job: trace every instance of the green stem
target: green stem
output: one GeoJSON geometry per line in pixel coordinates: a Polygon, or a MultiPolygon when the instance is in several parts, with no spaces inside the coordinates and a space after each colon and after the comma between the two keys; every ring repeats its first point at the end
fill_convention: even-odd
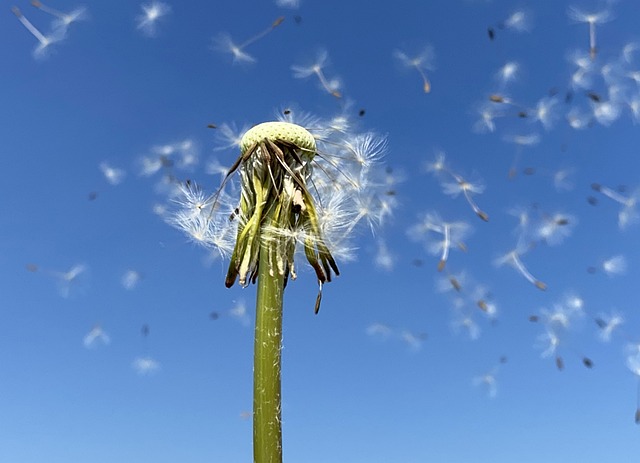
{"type": "Polygon", "coordinates": [[[256,313],[256,322],[254,352],[254,384],[253,423],[254,463],[282,463],[281,409],[281,352],[284,279],[279,273],[275,258],[279,247],[276,239],[270,240],[263,237],[260,241],[260,249],[256,313]]]}

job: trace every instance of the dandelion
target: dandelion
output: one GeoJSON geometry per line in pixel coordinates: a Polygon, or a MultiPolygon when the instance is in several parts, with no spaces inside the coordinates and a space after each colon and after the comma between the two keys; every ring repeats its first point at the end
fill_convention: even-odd
{"type": "Polygon", "coordinates": [[[126,174],[124,170],[117,168],[111,167],[107,162],[101,162],[99,167],[106,179],[111,185],[117,185],[122,182],[126,174]]]}
{"type": "Polygon", "coordinates": [[[415,69],[419,74],[422,80],[423,86],[423,91],[428,94],[431,90],[431,84],[427,76],[425,71],[429,70],[430,71],[435,69],[434,63],[435,57],[435,53],[433,47],[430,45],[426,45],[420,53],[412,57],[400,50],[395,50],[393,54],[395,58],[399,60],[404,66],[415,69]]]}
{"type": "Polygon", "coordinates": [[[102,327],[99,324],[94,326],[91,330],[83,339],[83,343],[86,348],[91,348],[95,346],[100,343],[107,346],[110,342],[110,338],[104,331],[102,327]]]}
{"type": "Polygon", "coordinates": [[[54,29],[59,28],[66,28],[76,21],[82,20],[87,18],[86,7],[79,7],[68,13],[64,13],[48,6],[37,0],[31,0],[31,4],[42,11],[55,17],[56,19],[53,25],[54,29]]]}
{"type": "Polygon", "coordinates": [[[137,17],[137,29],[141,30],[143,34],[149,37],[154,37],[157,33],[157,23],[165,16],[171,12],[171,8],[167,3],[154,1],[150,3],[141,5],[142,14],[137,17]]]}
{"type": "Polygon", "coordinates": [[[61,29],[54,30],[54,32],[46,36],[39,31],[21,12],[17,7],[12,7],[12,11],[25,28],[38,40],[38,44],[33,52],[34,58],[41,58],[45,56],[48,51],[50,46],[63,39],[65,35],[65,31],[61,29]]]}
{"type": "Polygon", "coordinates": [[[233,63],[243,63],[247,64],[256,62],[256,59],[245,51],[246,47],[261,39],[270,33],[284,21],[284,17],[278,17],[269,27],[257,34],[239,44],[235,43],[227,33],[223,33],[217,36],[214,40],[213,48],[218,51],[229,53],[233,56],[233,63]]]}
{"type": "Polygon", "coordinates": [[[528,281],[539,289],[542,290],[546,290],[547,286],[546,284],[532,275],[521,260],[520,256],[524,254],[527,250],[523,245],[518,245],[518,246],[495,260],[494,263],[497,266],[501,266],[506,264],[511,266],[515,269],[528,281]]]}
{"type": "Polygon", "coordinates": [[[337,259],[352,253],[349,240],[355,229],[354,222],[364,222],[381,215],[379,211],[388,206],[384,201],[384,185],[372,180],[378,174],[375,165],[386,145],[371,138],[369,143],[354,145],[357,135],[334,128],[333,121],[328,124],[313,118],[307,118],[317,122],[307,128],[292,122],[298,116],[290,111],[284,120],[259,124],[245,132],[240,141],[240,156],[230,167],[221,187],[214,195],[206,196],[192,183],[181,186],[179,196],[174,199],[177,209],[168,220],[192,239],[224,256],[229,254],[229,236],[233,237],[225,285],[230,288],[237,280],[241,286],[257,283],[254,367],[254,462],[281,461],[280,378],[283,294],[286,282],[297,277],[296,257],[301,250],[313,270],[318,284],[315,312],[319,311],[323,285],[339,274],[337,259]],[[232,198],[228,190],[238,191],[239,201],[232,198]],[[233,174],[239,171],[239,180],[234,184],[233,174]],[[363,203],[367,208],[367,215],[361,212],[363,203]]]}
{"type": "Polygon", "coordinates": [[[569,7],[568,14],[571,19],[577,22],[589,23],[589,53],[591,60],[595,59],[597,53],[596,34],[596,24],[601,24],[612,19],[611,11],[605,10],[595,13],[587,13],[576,7],[569,7]]]}
{"type": "Polygon", "coordinates": [[[295,65],[291,66],[292,71],[295,78],[306,78],[315,75],[318,79],[321,86],[325,91],[336,98],[341,98],[342,95],[340,91],[341,84],[339,80],[337,79],[328,80],[325,75],[323,69],[328,63],[328,56],[327,51],[321,49],[318,53],[315,62],[305,66],[301,65],[295,65]]]}

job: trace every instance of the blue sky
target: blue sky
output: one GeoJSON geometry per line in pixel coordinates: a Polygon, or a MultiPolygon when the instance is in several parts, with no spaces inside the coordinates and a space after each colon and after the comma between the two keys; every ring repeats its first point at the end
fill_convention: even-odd
{"type": "MultiPolygon", "coordinates": [[[[34,55],[38,41],[7,5],[0,19],[3,171],[0,258],[0,462],[130,461],[243,462],[251,461],[251,396],[254,287],[223,287],[227,261],[211,259],[157,213],[170,204],[167,169],[143,176],[144,159],[157,162],[163,149],[174,162],[171,172],[176,179],[192,179],[213,193],[221,177],[206,172],[215,162],[229,167],[238,155],[237,148],[222,149],[224,127],[252,126],[292,107],[321,117],[348,116],[355,131],[386,135],[390,189],[394,190],[393,216],[372,234],[364,225],[356,237],[357,261],[340,263],[341,276],[325,287],[321,312],[312,314],[317,285],[302,259],[298,280],[289,284],[285,296],[283,388],[283,426],[285,462],[490,462],[633,461],[640,448],[634,416],[638,401],[640,322],[635,286],[640,274],[639,222],[630,221],[640,186],[637,155],[640,102],[640,10],[631,0],[554,2],[450,1],[346,2],[301,0],[288,5],[244,0],[233,2],[167,2],[170,9],[147,28],[139,27],[144,3],[114,2],[85,5],[85,16],[57,33],[65,38],[34,55]],[[410,233],[429,213],[470,226],[464,252],[453,245],[444,270],[437,270],[440,255],[427,249],[438,233],[410,233]],[[291,67],[312,64],[322,49],[327,52],[326,78],[339,80],[340,99],[328,93],[314,77],[296,78],[291,67]],[[490,221],[480,221],[463,196],[446,195],[442,184],[461,177],[485,188],[473,197],[490,221]],[[238,45],[266,31],[283,15],[284,21],[243,49],[256,60],[239,64],[214,44],[226,32],[238,45]],[[522,265],[547,288],[543,292],[511,266],[493,264],[520,243],[522,265]],[[595,24],[595,53],[590,57],[589,25],[574,18],[580,13],[609,13],[608,21],[595,24]],[[419,71],[398,59],[398,50],[412,59],[428,48],[433,54],[419,65],[432,87],[425,93],[419,71]],[[447,167],[436,174],[425,169],[444,151],[447,167]],[[495,127],[481,126],[480,109],[492,114],[495,127]],[[500,70],[517,70],[511,81],[498,76],[500,70]],[[495,316],[479,307],[481,301],[497,309],[495,316]],[[485,382],[495,380],[495,396],[485,382]]],[[[62,0],[37,9],[25,1],[16,4],[25,19],[47,37],[57,29],[46,6],[67,13],[83,5],[62,0]]]]}

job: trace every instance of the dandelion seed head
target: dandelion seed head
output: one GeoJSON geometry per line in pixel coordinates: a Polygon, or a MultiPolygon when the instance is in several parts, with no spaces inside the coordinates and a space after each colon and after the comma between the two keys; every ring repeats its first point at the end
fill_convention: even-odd
{"type": "Polygon", "coordinates": [[[316,152],[316,141],[312,134],[304,128],[295,124],[284,122],[266,122],[257,125],[245,132],[240,142],[240,148],[241,154],[245,154],[249,148],[258,144],[265,139],[285,141],[301,148],[307,157],[312,158],[316,152]]]}

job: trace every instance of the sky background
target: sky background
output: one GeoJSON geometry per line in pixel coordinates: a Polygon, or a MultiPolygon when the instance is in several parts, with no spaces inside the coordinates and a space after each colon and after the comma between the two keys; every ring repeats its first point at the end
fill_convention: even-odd
{"type": "MultiPolygon", "coordinates": [[[[189,149],[172,153],[174,177],[194,180],[213,193],[221,178],[206,171],[215,162],[230,167],[239,152],[224,148],[220,128],[248,126],[271,119],[288,107],[324,117],[348,115],[357,131],[374,131],[388,138],[384,163],[391,170],[396,202],[393,217],[373,234],[364,226],[357,237],[358,260],[340,264],[341,276],[325,287],[321,312],[312,313],[318,285],[302,259],[299,277],[286,288],[283,363],[283,441],[285,461],[312,463],[355,462],[632,462],[640,452],[640,427],[634,423],[639,379],[627,365],[637,357],[640,328],[637,286],[640,276],[639,223],[619,224],[620,204],[591,186],[595,182],[633,200],[639,187],[638,76],[640,69],[640,7],[631,0],[612,2],[408,1],[384,2],[303,0],[283,6],[272,1],[170,2],[170,11],[142,29],[143,3],[122,1],[87,3],[85,18],[69,25],[63,40],[34,55],[37,41],[6,5],[0,20],[0,112],[3,149],[0,158],[0,461],[16,463],[92,461],[251,462],[252,351],[255,286],[224,288],[227,261],[213,260],[156,213],[170,202],[163,172],[142,176],[143,159],[158,159],[158,149],[187,142],[189,149]],[[407,233],[428,212],[472,226],[465,252],[452,248],[446,268],[438,273],[438,257],[407,233]],[[453,198],[443,193],[442,178],[424,169],[443,150],[449,170],[486,186],[474,199],[490,218],[485,224],[460,196],[453,198]],[[312,64],[321,49],[330,57],[323,70],[329,79],[340,78],[342,99],[325,92],[314,77],[295,79],[291,66],[312,64]],[[549,344],[539,339],[552,325],[549,314],[567,314],[566,299],[582,301],[563,332],[556,354],[542,357],[549,344]],[[232,55],[213,46],[223,32],[239,44],[264,31],[281,15],[285,21],[244,49],[256,62],[234,63],[232,55]],[[548,289],[542,292],[509,266],[493,264],[520,242],[531,246],[521,260],[548,289]],[[431,91],[425,94],[419,73],[393,56],[398,49],[411,57],[432,46],[431,91]],[[589,59],[589,26],[569,17],[570,6],[588,12],[610,12],[610,21],[596,25],[597,55],[589,59]],[[565,239],[544,241],[534,232],[556,214],[563,214],[565,239]],[[605,342],[596,320],[608,320],[615,313],[625,320],[605,342]],[[481,297],[498,308],[493,318],[481,310],[473,293],[478,284],[486,288],[481,297]],[[531,221],[526,237],[518,234],[514,209],[526,212],[531,221]],[[494,130],[478,130],[482,108],[497,114],[494,130]],[[540,101],[553,103],[546,126],[533,116],[540,101]],[[509,62],[518,63],[516,77],[507,83],[495,75],[509,62]],[[489,373],[496,383],[496,395],[473,379],[489,373]],[[536,145],[520,147],[509,139],[536,136],[536,145]],[[479,335],[473,340],[460,321],[477,324],[479,335]],[[463,284],[459,295],[447,281],[452,275],[463,284]],[[615,255],[626,262],[625,272],[610,264],[615,255]],[[568,173],[567,182],[553,184],[559,173],[568,173]],[[575,80],[583,65],[588,80],[575,80]],[[387,265],[377,265],[387,248],[387,265]],[[120,175],[104,175],[105,165],[120,175]]],[[[14,5],[46,36],[54,29],[52,15],[23,1],[14,5]]],[[[82,6],[72,1],[45,4],[66,13],[82,6]]]]}

